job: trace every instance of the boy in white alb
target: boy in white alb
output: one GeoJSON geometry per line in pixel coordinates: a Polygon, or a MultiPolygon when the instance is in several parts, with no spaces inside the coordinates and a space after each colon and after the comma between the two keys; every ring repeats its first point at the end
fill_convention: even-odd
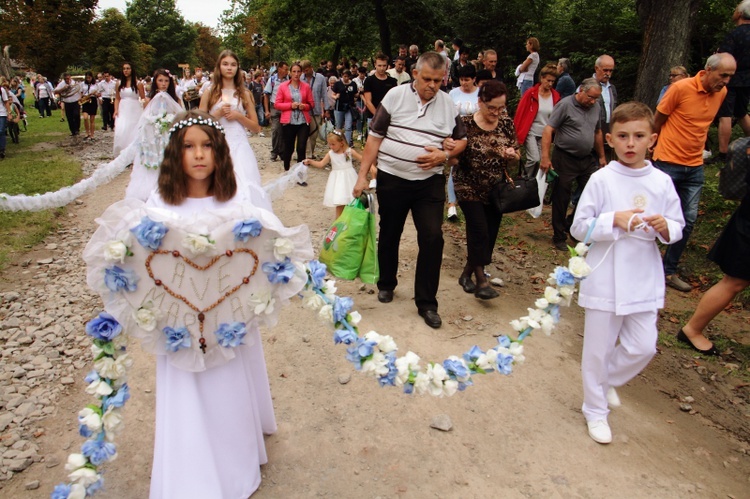
{"type": "Polygon", "coordinates": [[[611,115],[611,129],[605,138],[619,158],[592,175],[584,190],[576,211],[570,234],[578,240],[588,239],[593,242],[586,258],[593,271],[581,284],[578,304],[585,308],[585,324],[582,360],[582,376],[584,396],[583,411],[591,438],[602,444],[611,443],[612,437],[607,420],[608,406],[615,407],[621,404],[614,388],[624,385],[646,367],[656,351],[657,331],[657,311],[664,306],[665,284],[660,252],[655,239],[669,245],[680,239],[684,222],[679,198],[670,178],[645,159],[647,151],[655,142],[653,114],[643,103],[632,102],[619,106],[611,115]]]}

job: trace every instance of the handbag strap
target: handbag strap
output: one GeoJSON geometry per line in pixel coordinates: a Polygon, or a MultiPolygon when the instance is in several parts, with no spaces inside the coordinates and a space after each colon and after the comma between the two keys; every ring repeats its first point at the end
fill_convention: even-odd
{"type": "Polygon", "coordinates": [[[507,167],[503,167],[503,172],[505,177],[506,183],[511,185],[512,188],[515,188],[515,183],[511,177],[509,175],[507,171],[507,167]]]}

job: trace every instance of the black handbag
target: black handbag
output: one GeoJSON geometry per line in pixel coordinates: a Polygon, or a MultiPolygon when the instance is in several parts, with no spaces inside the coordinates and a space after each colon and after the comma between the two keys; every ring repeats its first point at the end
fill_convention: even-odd
{"type": "Polygon", "coordinates": [[[540,205],[539,192],[538,185],[536,177],[528,179],[520,175],[520,170],[518,178],[512,179],[504,168],[504,174],[505,178],[496,184],[492,189],[490,193],[490,201],[500,214],[510,213],[529,209],[540,205]]]}
{"type": "Polygon", "coordinates": [[[726,165],[721,169],[719,177],[719,192],[725,199],[734,200],[740,200],[744,197],[747,190],[746,176],[750,165],[750,137],[746,137],[735,140],[731,145],[730,143],[726,165]]]}

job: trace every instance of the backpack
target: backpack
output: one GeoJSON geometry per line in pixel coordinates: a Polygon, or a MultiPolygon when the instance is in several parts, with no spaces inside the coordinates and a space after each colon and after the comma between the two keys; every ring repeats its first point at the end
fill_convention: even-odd
{"type": "Polygon", "coordinates": [[[740,200],[745,196],[747,189],[746,177],[750,166],[750,137],[745,137],[736,140],[730,144],[727,156],[727,164],[720,170],[719,183],[719,192],[725,199],[732,200],[740,200]]]}

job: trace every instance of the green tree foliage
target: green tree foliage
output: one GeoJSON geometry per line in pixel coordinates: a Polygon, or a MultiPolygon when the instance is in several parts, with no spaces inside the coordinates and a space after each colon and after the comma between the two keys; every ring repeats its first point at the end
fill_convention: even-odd
{"type": "Polygon", "coordinates": [[[126,61],[131,63],[139,75],[144,75],[150,67],[155,51],[153,47],[142,42],[140,35],[137,30],[125,17],[119,10],[113,8],[103,11],[101,18],[94,23],[94,49],[89,50],[89,58],[92,64],[92,69],[96,71],[108,70],[114,75],[119,75],[122,63],[126,61]]]}
{"type": "Polygon", "coordinates": [[[94,19],[97,0],[36,0],[32,2],[25,0],[3,0],[0,9],[0,46],[11,45],[11,57],[22,60],[51,79],[57,79],[67,66],[79,64],[82,60],[82,55],[90,45],[92,31],[82,28],[90,25],[94,19]]]}
{"type": "Polygon", "coordinates": [[[142,41],[155,48],[155,55],[149,68],[149,72],[161,67],[176,71],[179,63],[185,63],[195,59],[197,32],[193,25],[187,22],[176,8],[175,0],[131,0],[126,10],[126,18],[139,31],[142,41]]]}
{"type": "Polygon", "coordinates": [[[197,33],[195,44],[195,51],[196,61],[198,65],[204,68],[213,68],[221,50],[221,39],[215,33],[213,29],[200,23],[195,23],[193,26],[197,33]]]}

